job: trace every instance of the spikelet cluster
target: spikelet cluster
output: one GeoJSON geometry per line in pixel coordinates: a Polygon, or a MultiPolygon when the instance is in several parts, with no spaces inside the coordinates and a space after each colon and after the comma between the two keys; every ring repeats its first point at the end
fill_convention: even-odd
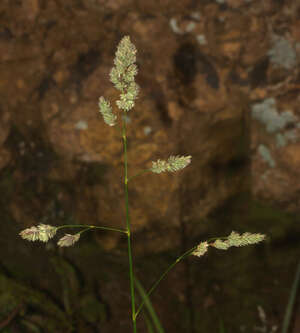
{"type": "Polygon", "coordinates": [[[157,160],[156,162],[152,162],[152,166],[150,170],[154,173],[159,173],[167,171],[168,172],[175,172],[184,168],[189,164],[191,163],[191,156],[170,156],[167,161],[161,160],[157,160]]]}
{"type": "Polygon", "coordinates": [[[197,247],[192,254],[199,257],[204,255],[207,252],[209,244],[205,241],[206,242],[201,242],[197,247]]]}
{"type": "Polygon", "coordinates": [[[241,235],[236,232],[232,231],[230,235],[224,240],[218,239],[213,242],[209,243],[205,241],[206,242],[201,242],[197,247],[191,254],[199,257],[203,255],[207,252],[208,246],[212,246],[218,249],[222,250],[226,250],[231,247],[237,247],[255,244],[265,240],[265,235],[257,233],[252,233],[246,232],[242,234],[241,235]]]}
{"type": "MultiPolygon", "coordinates": [[[[117,49],[115,56],[114,63],[115,66],[111,69],[110,74],[110,81],[114,84],[115,88],[121,92],[120,99],[116,101],[118,108],[127,112],[134,107],[134,102],[138,95],[139,91],[139,87],[134,80],[136,75],[138,71],[136,64],[136,53],[137,51],[135,46],[130,40],[130,36],[125,36],[120,42],[117,49]]],[[[116,123],[117,116],[114,114],[109,102],[102,95],[99,99],[99,110],[103,117],[105,123],[113,127],[116,123]]]]}
{"type": "Polygon", "coordinates": [[[218,249],[221,249],[226,250],[230,247],[235,246],[233,247],[238,247],[255,244],[260,242],[264,240],[265,239],[265,235],[257,233],[253,233],[246,232],[242,234],[241,235],[236,232],[232,231],[230,235],[228,236],[226,240],[218,240],[211,244],[213,246],[218,249]]]}
{"type": "Polygon", "coordinates": [[[139,90],[139,86],[135,83],[134,78],[138,71],[135,63],[136,61],[136,53],[137,51],[135,46],[130,40],[130,36],[125,36],[120,42],[118,46],[114,61],[115,66],[111,69],[110,76],[110,81],[114,84],[115,88],[121,92],[120,99],[116,103],[119,109],[126,111],[128,111],[134,107],[134,101],[137,97],[139,90]]]}
{"type": "Polygon", "coordinates": [[[34,241],[38,240],[43,242],[47,242],[49,239],[53,238],[56,233],[57,229],[57,227],[43,224],[39,224],[37,227],[35,226],[32,227],[24,230],[19,233],[19,234],[22,238],[30,241],[34,241]]]}
{"type": "Polygon", "coordinates": [[[105,123],[109,125],[110,126],[114,126],[116,123],[117,116],[114,114],[110,105],[109,101],[106,101],[104,97],[102,95],[99,99],[99,111],[102,115],[105,123]]]}
{"type": "Polygon", "coordinates": [[[73,235],[71,234],[67,234],[58,241],[58,246],[62,247],[66,246],[65,247],[74,245],[74,243],[78,241],[80,237],[80,234],[78,233],[73,235]]]}
{"type": "MultiPolygon", "coordinates": [[[[37,241],[48,242],[48,240],[54,237],[58,228],[54,226],[42,224],[39,224],[37,227],[33,226],[22,231],[18,234],[24,239],[30,241],[37,241]]],[[[60,246],[70,246],[72,245],[79,240],[80,234],[78,233],[74,235],[67,234],[59,240],[57,244],[60,246]]]]}

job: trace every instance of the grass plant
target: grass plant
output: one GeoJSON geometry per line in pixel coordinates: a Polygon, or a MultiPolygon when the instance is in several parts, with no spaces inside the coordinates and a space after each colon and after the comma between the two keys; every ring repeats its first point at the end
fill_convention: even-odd
{"type": "MultiPolygon", "coordinates": [[[[110,75],[110,79],[116,89],[120,91],[120,99],[116,101],[117,108],[125,114],[121,117],[122,123],[121,127],[118,123],[118,117],[116,112],[114,112],[109,102],[102,95],[99,99],[99,110],[105,123],[110,126],[118,126],[122,136],[124,151],[124,185],[126,216],[125,215],[126,223],[124,228],[114,228],[90,225],[73,225],[53,226],[44,224],[40,224],[24,230],[20,232],[20,236],[24,239],[31,241],[38,241],[46,242],[55,236],[58,230],[65,228],[81,228],[82,230],[74,234],[67,233],[57,241],[58,246],[63,247],[71,246],[78,242],[82,234],[89,230],[99,229],[122,233],[127,237],[128,258],[131,302],[131,313],[132,329],[133,333],[137,332],[136,322],[139,315],[145,304],[148,309],[151,317],[156,328],[162,330],[151,304],[149,298],[163,278],[168,274],[170,270],[182,260],[188,256],[193,255],[199,257],[203,256],[207,252],[209,247],[214,247],[221,250],[226,250],[231,247],[237,247],[259,243],[265,239],[265,235],[257,233],[250,233],[246,232],[242,234],[232,231],[228,237],[214,238],[201,242],[181,255],[166,269],[149,290],[146,293],[134,276],[134,264],[132,250],[132,237],[129,204],[129,197],[128,184],[135,177],[147,172],[159,174],[163,172],[177,172],[188,166],[191,162],[192,157],[190,155],[184,156],[178,156],[172,155],[166,160],[161,160],[153,161],[151,168],[142,170],[135,175],[129,177],[128,172],[127,149],[127,142],[126,113],[130,111],[134,106],[140,89],[135,81],[135,77],[138,71],[136,64],[136,49],[129,36],[124,36],[120,42],[117,49],[114,61],[114,66],[111,70],[110,75]],[[142,301],[138,308],[136,304],[135,285],[142,296],[142,301]]],[[[148,319],[148,324],[149,330],[153,328],[148,319]]]]}

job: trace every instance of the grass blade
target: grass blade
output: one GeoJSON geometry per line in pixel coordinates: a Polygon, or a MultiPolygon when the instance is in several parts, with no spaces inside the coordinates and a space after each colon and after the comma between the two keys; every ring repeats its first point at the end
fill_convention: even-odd
{"type": "Polygon", "coordinates": [[[284,318],[282,329],[282,333],[288,333],[288,329],[290,325],[291,315],[292,317],[293,308],[295,301],[296,296],[299,283],[300,275],[300,263],[299,261],[295,277],[290,294],[290,295],[284,318]]]}
{"type": "Polygon", "coordinates": [[[147,330],[148,328],[148,333],[154,333],[154,330],[150,320],[148,317],[149,316],[144,313],[144,317],[146,322],[147,330]]]}
{"type": "Polygon", "coordinates": [[[142,286],[140,282],[135,277],[135,284],[140,295],[143,301],[144,301],[152,321],[152,322],[156,329],[158,333],[165,333],[163,328],[153,307],[150,300],[149,299],[144,288],[142,286]]]}
{"type": "Polygon", "coordinates": [[[220,319],[219,324],[219,333],[225,333],[225,331],[224,324],[222,319],[220,319]]]}

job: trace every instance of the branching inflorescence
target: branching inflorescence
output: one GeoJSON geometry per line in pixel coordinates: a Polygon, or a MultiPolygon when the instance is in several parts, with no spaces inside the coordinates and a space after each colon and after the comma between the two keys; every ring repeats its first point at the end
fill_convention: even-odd
{"type": "MultiPolygon", "coordinates": [[[[130,284],[133,332],[136,333],[136,319],[144,304],[144,300],[140,305],[137,312],[135,306],[135,293],[134,282],[133,259],[131,247],[130,216],[129,212],[128,189],[128,182],[133,178],[145,172],[150,172],[158,174],[164,172],[176,172],[183,169],[191,163],[191,156],[176,156],[172,155],[166,160],[161,160],[153,161],[151,168],[143,170],[132,177],[128,177],[127,162],[127,149],[126,122],[123,116],[122,127],[122,135],[124,150],[124,167],[125,173],[124,180],[125,196],[126,218],[126,229],[121,229],[106,227],[87,225],[71,225],[55,226],[40,224],[21,231],[19,234],[22,238],[31,241],[40,241],[45,242],[54,237],[59,229],[66,228],[84,228],[80,232],[73,234],[66,234],[58,240],[57,244],[61,247],[72,246],[79,240],[81,233],[93,229],[99,229],[113,231],[123,233],[127,235],[128,243],[128,252],[130,284]]],[[[111,69],[110,78],[116,89],[120,91],[120,99],[116,101],[117,107],[126,113],[133,108],[139,92],[139,87],[135,81],[135,76],[138,72],[136,64],[136,48],[131,42],[129,36],[125,36],[119,43],[114,61],[115,66],[111,69]]],[[[174,266],[187,256],[192,255],[199,257],[203,256],[207,251],[209,246],[222,250],[226,250],[231,247],[237,247],[259,243],[265,239],[265,235],[256,233],[252,234],[247,232],[241,235],[233,231],[228,237],[214,238],[200,243],[177,258],[157,280],[147,293],[147,297],[150,296],[159,283],[174,266]]],[[[99,99],[99,110],[105,123],[110,126],[116,126],[118,119],[117,115],[113,111],[110,103],[102,96],[99,99]]]]}

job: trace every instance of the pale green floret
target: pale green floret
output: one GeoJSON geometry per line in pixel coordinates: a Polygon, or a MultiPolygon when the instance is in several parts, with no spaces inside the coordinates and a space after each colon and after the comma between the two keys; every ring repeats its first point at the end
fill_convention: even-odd
{"type": "Polygon", "coordinates": [[[201,242],[197,247],[192,253],[192,255],[198,256],[199,257],[204,255],[207,251],[209,245],[208,242],[204,241],[206,242],[201,242]]]}
{"type": "Polygon", "coordinates": [[[110,72],[110,80],[114,85],[117,90],[122,91],[126,88],[126,83],[120,80],[119,73],[116,67],[113,67],[110,72]]]}
{"type": "Polygon", "coordinates": [[[230,235],[228,236],[227,241],[228,245],[230,246],[234,246],[238,247],[243,245],[241,245],[242,243],[241,236],[237,233],[233,231],[232,231],[230,235]]]}
{"type": "Polygon", "coordinates": [[[117,100],[116,103],[119,109],[126,111],[128,111],[134,107],[134,102],[128,99],[127,100],[125,95],[121,95],[121,100],[117,100]]]}
{"type": "Polygon", "coordinates": [[[24,230],[19,233],[20,236],[24,239],[31,241],[35,241],[40,240],[38,241],[47,242],[49,239],[53,238],[56,233],[57,229],[57,227],[55,227],[48,225],[43,224],[39,224],[38,227],[33,226],[33,227],[24,230]]]}
{"type": "Polygon", "coordinates": [[[65,234],[57,243],[57,245],[61,247],[65,247],[74,245],[74,243],[78,241],[80,237],[80,233],[78,233],[73,235],[71,234],[65,234]]]}
{"type": "Polygon", "coordinates": [[[173,172],[177,171],[186,167],[191,161],[191,156],[181,156],[183,157],[177,156],[170,156],[168,160],[168,171],[173,172]]]}
{"type": "Polygon", "coordinates": [[[236,232],[232,231],[230,235],[226,238],[228,239],[223,241],[223,240],[218,239],[213,243],[211,245],[218,249],[225,250],[226,250],[230,247],[234,246],[237,247],[255,244],[260,242],[264,240],[265,239],[265,235],[261,234],[252,234],[248,232],[246,232],[241,235],[236,232]]]}
{"type": "Polygon", "coordinates": [[[159,173],[167,171],[170,172],[175,172],[186,167],[191,161],[191,156],[170,156],[167,161],[161,160],[157,160],[156,162],[152,162],[152,167],[150,170],[155,173],[159,173]]]}
{"type": "Polygon", "coordinates": [[[221,250],[227,250],[230,246],[227,241],[222,241],[224,240],[217,239],[214,243],[210,244],[214,247],[221,250]]]}
{"type": "Polygon", "coordinates": [[[24,239],[30,241],[34,241],[39,240],[39,229],[37,227],[33,226],[34,227],[28,228],[20,232],[19,235],[24,239]]]}
{"type": "Polygon", "coordinates": [[[128,111],[134,107],[134,101],[137,97],[139,90],[139,86],[134,82],[133,82],[128,85],[127,92],[123,94],[120,95],[120,100],[117,100],[116,103],[119,109],[126,111],[128,111]]]}
{"type": "Polygon", "coordinates": [[[139,91],[139,87],[135,82],[131,82],[128,87],[126,94],[126,98],[131,100],[135,100],[137,98],[139,91]]]}
{"type": "Polygon", "coordinates": [[[137,66],[135,64],[131,64],[127,69],[126,72],[126,76],[125,74],[124,79],[127,83],[134,82],[134,78],[136,74],[137,76],[138,71],[137,66]]]}
{"type": "Polygon", "coordinates": [[[57,229],[57,227],[55,227],[48,225],[43,224],[39,224],[38,226],[39,232],[39,240],[43,242],[47,242],[49,239],[53,238],[56,233],[57,229]]]}
{"type": "Polygon", "coordinates": [[[238,234],[233,231],[229,236],[228,239],[229,243],[230,241],[231,246],[242,246],[256,244],[262,241],[266,238],[266,236],[261,234],[251,234],[250,232],[246,232],[241,235],[238,234]],[[236,245],[235,243],[236,241],[236,245]]]}
{"type": "Polygon", "coordinates": [[[167,162],[163,160],[159,160],[159,158],[156,162],[152,162],[152,168],[150,170],[154,173],[160,173],[166,171],[168,166],[167,162]]]}
{"type": "Polygon", "coordinates": [[[99,99],[99,111],[102,115],[104,120],[104,122],[110,126],[114,126],[116,122],[117,117],[113,112],[111,107],[109,101],[106,101],[102,95],[99,99]]]}
{"type": "Polygon", "coordinates": [[[241,235],[233,231],[232,232],[228,237],[228,239],[227,241],[230,247],[231,246],[235,246],[237,247],[249,245],[258,243],[264,240],[265,239],[265,235],[257,233],[253,234],[246,232],[241,235]]]}

